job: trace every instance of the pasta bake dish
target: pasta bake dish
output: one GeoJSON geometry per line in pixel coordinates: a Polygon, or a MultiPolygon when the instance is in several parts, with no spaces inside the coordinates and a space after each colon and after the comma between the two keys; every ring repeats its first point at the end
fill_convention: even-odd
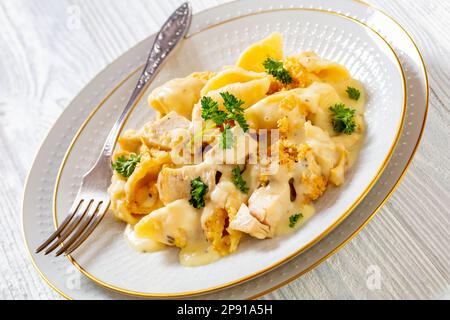
{"type": "Polygon", "coordinates": [[[355,162],[364,139],[365,126],[364,117],[365,92],[361,83],[352,78],[348,70],[341,65],[321,58],[311,51],[284,57],[282,35],[275,33],[245,49],[235,64],[216,71],[196,72],[183,78],[173,79],[150,93],[148,103],[159,115],[138,130],[127,130],[118,141],[120,147],[114,153],[112,161],[114,172],[108,192],[111,198],[111,209],[116,218],[128,224],[124,236],[132,247],[143,252],[152,252],[175,247],[179,249],[179,262],[186,266],[197,266],[210,263],[235,252],[245,236],[262,240],[295,232],[315,214],[314,203],[329,188],[344,184],[346,174],[355,162]]]}

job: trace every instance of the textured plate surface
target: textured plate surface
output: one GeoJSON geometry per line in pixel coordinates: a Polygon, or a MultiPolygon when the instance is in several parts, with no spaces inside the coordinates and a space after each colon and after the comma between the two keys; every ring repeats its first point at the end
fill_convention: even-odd
{"type": "MultiPolygon", "coordinates": [[[[414,68],[415,66],[415,69],[419,75],[417,78],[419,78],[418,80],[422,80],[420,79],[421,74],[420,73],[420,69],[418,69],[418,67],[413,64],[409,67],[414,68]]],[[[423,93],[421,96],[420,92],[417,92],[416,95],[423,98],[423,93]]],[[[31,173],[29,182],[32,183],[33,173],[32,175],[31,173]]],[[[414,52],[410,50],[409,54],[410,53],[414,58],[414,52]]],[[[274,275],[279,273],[277,271],[276,273],[272,273],[267,276],[274,275]]],[[[26,202],[25,200],[24,206],[25,204],[24,209],[26,209],[27,200],[26,202]]],[[[283,276],[287,275],[287,273],[286,272],[282,272],[283,276]]],[[[25,227],[27,226],[26,219],[24,220],[25,224],[25,227]]],[[[419,82],[418,81],[417,85],[424,84],[419,82]]],[[[307,261],[311,262],[311,259],[307,259],[307,261]]],[[[308,253],[314,250],[309,250],[307,253],[308,253]]],[[[24,210],[24,213],[28,212],[26,211],[28,210],[24,210]]],[[[45,145],[44,144],[43,149],[45,149],[45,145]]],[[[251,283],[247,284],[245,285],[251,285],[251,283]]],[[[420,87],[417,87],[417,89],[420,89],[420,87]]],[[[257,282],[260,282],[258,278],[257,282]]],[[[285,267],[286,266],[283,266],[283,270],[285,267]]],[[[287,2],[282,2],[285,3],[289,3],[287,2]]],[[[237,4],[233,4],[231,5],[235,5],[237,4]]],[[[316,247],[312,248],[315,249],[316,247]]],[[[227,291],[224,292],[228,292],[228,289],[227,291]]],[[[293,260],[292,264],[294,262],[293,260]]],[[[289,266],[291,264],[290,262],[289,266]]],[[[266,277],[265,275],[264,279],[266,277]]],[[[271,281],[272,283],[274,282],[272,281],[271,281]]],[[[50,138],[51,134],[49,137],[50,138]]],[[[269,283],[271,282],[266,282],[269,283]]],[[[25,229],[26,232],[26,228],[25,229]]],[[[342,232],[341,234],[343,234],[342,232]]],[[[332,241],[331,243],[333,243],[332,241]]],[[[417,54],[416,55],[417,57],[417,54]]],[[[352,216],[353,218],[353,215],[352,216]]],[[[354,227],[354,224],[353,225],[354,227]]],[[[348,234],[347,235],[348,237],[348,234]]],[[[322,252],[323,254],[323,251],[322,252]]],[[[314,258],[313,259],[314,261],[314,258]]]]}
{"type": "MultiPolygon", "coordinates": [[[[126,293],[153,296],[177,296],[204,292],[242,282],[277,266],[310,245],[337,225],[363,197],[373,184],[387,163],[397,140],[403,119],[404,105],[406,101],[403,75],[399,62],[390,47],[375,32],[352,20],[326,12],[307,10],[285,9],[259,13],[232,20],[196,33],[187,39],[174,57],[169,60],[150,89],[174,78],[182,77],[199,70],[219,70],[223,66],[234,64],[242,51],[251,44],[275,31],[283,33],[285,41],[287,55],[303,50],[317,52],[320,56],[344,64],[356,79],[362,81],[367,91],[366,119],[367,125],[367,136],[359,158],[345,184],[339,188],[330,189],[317,204],[317,214],[293,235],[262,241],[250,239],[243,242],[236,253],[209,265],[192,268],[183,267],[178,262],[178,250],[167,250],[151,254],[139,253],[128,246],[123,237],[124,225],[116,221],[112,214],[108,215],[80,249],[71,256],[78,266],[92,279],[110,288],[126,293]]],[[[133,88],[136,82],[135,77],[131,77],[92,116],[74,142],[63,166],[55,193],[55,208],[58,220],[62,221],[68,213],[82,176],[95,161],[103,141],[121,109],[123,96],[128,97],[127,91],[133,88]]],[[[130,118],[127,127],[140,128],[151,116],[152,111],[147,107],[145,99],[141,99],[130,118]]]]}

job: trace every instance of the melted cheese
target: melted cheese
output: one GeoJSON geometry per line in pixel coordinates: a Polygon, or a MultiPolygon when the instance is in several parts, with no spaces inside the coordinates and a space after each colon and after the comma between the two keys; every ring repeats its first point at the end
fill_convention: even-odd
{"type": "Polygon", "coordinates": [[[139,237],[136,234],[133,227],[131,225],[127,225],[124,235],[127,242],[130,246],[131,247],[137,251],[144,252],[154,252],[162,250],[165,248],[165,245],[152,239],[139,237]]]}
{"type": "Polygon", "coordinates": [[[298,230],[302,226],[307,223],[310,218],[314,216],[315,212],[314,206],[307,204],[298,204],[290,206],[290,209],[285,212],[281,219],[282,223],[279,223],[274,233],[278,236],[283,236],[288,235],[298,230]],[[289,218],[293,215],[301,213],[301,217],[295,225],[295,226],[291,228],[289,218]]]}
{"type": "Polygon", "coordinates": [[[141,155],[141,160],[131,176],[126,178],[115,172],[109,190],[112,210],[117,218],[130,224],[125,231],[125,238],[132,248],[144,252],[151,252],[170,247],[178,247],[180,264],[191,267],[208,264],[236,251],[242,238],[247,235],[260,240],[289,234],[299,229],[315,214],[314,201],[323,195],[329,185],[342,186],[347,172],[355,162],[364,139],[365,128],[364,117],[365,94],[362,84],[353,78],[344,66],[325,60],[310,52],[304,52],[294,56],[283,57],[281,34],[273,34],[250,47],[241,55],[236,66],[226,67],[217,73],[209,72],[195,73],[183,78],[175,79],[154,90],[149,97],[149,105],[160,113],[161,118],[150,122],[140,130],[129,130],[119,140],[121,150],[114,152],[113,161],[133,153],[141,155]],[[223,128],[211,120],[203,121],[201,98],[207,96],[216,101],[219,110],[226,111],[222,95],[226,91],[244,102],[241,107],[251,130],[245,134],[235,122],[227,120],[232,127],[232,147],[224,150],[221,143],[223,128]],[[341,102],[355,110],[356,131],[349,135],[333,131],[331,107],[341,102]],[[269,57],[282,61],[292,78],[292,83],[284,84],[265,72],[263,62],[269,57]],[[192,190],[191,182],[199,177],[208,189],[204,197],[206,207],[196,210],[189,202],[192,190]],[[204,155],[201,163],[180,163],[173,159],[188,145],[188,157],[199,154],[204,155]],[[248,190],[241,191],[235,183],[233,173],[238,168],[248,190]],[[360,90],[361,95],[358,101],[350,99],[346,91],[349,86],[360,90]],[[201,131],[199,136],[204,138],[202,146],[192,146],[198,134],[194,129],[198,122],[201,131]],[[298,213],[301,218],[295,225],[290,225],[290,218],[298,213]],[[263,148],[263,140],[268,142],[267,148],[263,148]],[[274,134],[277,129],[278,140],[274,134]]]}

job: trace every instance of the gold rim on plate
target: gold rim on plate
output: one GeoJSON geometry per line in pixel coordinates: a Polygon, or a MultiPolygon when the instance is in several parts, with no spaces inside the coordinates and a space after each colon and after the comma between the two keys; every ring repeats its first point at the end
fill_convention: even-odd
{"type": "Polygon", "coordinates": [[[384,199],[357,229],[347,238],[340,244],[313,264],[301,272],[285,280],[274,286],[248,298],[248,300],[252,300],[257,299],[274,291],[286,285],[302,276],[304,274],[310,271],[318,266],[340,250],[358,234],[372,219],[390,198],[404,178],[415,155],[420,144],[426,124],[428,114],[429,102],[429,81],[426,66],[422,55],[417,45],[410,34],[391,16],[384,11],[378,8],[376,8],[360,0],[352,0],[379,11],[391,20],[403,30],[414,46],[420,58],[425,78],[426,88],[426,99],[425,106],[426,106],[421,129],[415,146],[401,174],[384,199]]]}
{"type": "MultiPolygon", "coordinates": [[[[392,194],[398,186],[407,171],[416,152],[422,137],[427,117],[429,97],[428,78],[425,64],[422,56],[418,48],[413,39],[403,27],[390,16],[381,10],[363,2],[358,0],[352,0],[380,12],[399,26],[412,42],[421,60],[426,83],[426,97],[425,112],[420,133],[415,146],[409,159],[404,168],[402,173],[385,198],[375,210],[363,223],[360,227],[356,230],[343,242],[315,263],[293,277],[280,283],[275,286],[249,298],[250,299],[254,299],[262,296],[285,285],[311,270],[324,261],[329,257],[341,249],[347,243],[370,221],[392,194]]],[[[31,253],[25,234],[23,225],[25,221],[22,221],[22,232],[24,239],[32,264],[47,284],[58,293],[66,299],[73,299],[63,292],[50,282],[38,267],[31,253]]],[[[125,82],[140,69],[138,68],[118,85],[114,89],[102,102],[102,104],[125,82]]],[[[375,30],[354,18],[352,19],[364,25],[379,35],[375,30]]],[[[25,184],[26,186],[29,178],[27,177],[25,184]]],[[[22,200],[22,213],[24,202],[22,200]]],[[[99,104],[94,111],[100,107],[99,104]]],[[[204,12],[211,10],[211,9],[203,11],[204,12]]],[[[343,15],[340,15],[344,17],[349,18],[343,15]]],[[[326,12],[331,13],[331,11],[327,11],[326,12]]],[[[23,200],[25,195],[23,193],[23,200]]]]}
{"type": "MultiPolygon", "coordinates": [[[[105,282],[90,273],[85,269],[70,255],[67,256],[70,262],[77,268],[87,277],[96,283],[106,288],[120,293],[138,297],[157,298],[174,298],[194,296],[208,293],[227,288],[248,281],[269,271],[279,266],[295,257],[315,244],[342,222],[356,207],[364,198],[378,180],[389,162],[397,145],[404,122],[406,111],[406,82],[403,69],[401,63],[392,47],[380,34],[361,22],[353,18],[338,13],[320,9],[306,8],[284,8],[280,9],[271,9],[247,14],[225,20],[189,35],[189,39],[199,34],[230,22],[261,14],[292,11],[317,12],[340,17],[353,22],[374,33],[387,45],[396,59],[403,85],[403,94],[402,117],[397,129],[395,138],[384,161],[371,181],[350,207],[330,226],[311,241],[291,254],[263,269],[241,278],[219,285],[199,290],[176,293],[150,293],[133,291],[115,286],[105,282]]],[[[88,117],[81,127],[70,144],[61,164],[56,180],[53,198],[53,213],[55,228],[58,228],[57,200],[58,196],[60,178],[73,148],[83,130],[101,106],[98,106],[88,117]]],[[[141,95],[131,109],[134,110],[139,103],[143,95],[141,95]]],[[[120,130],[122,130],[126,123],[126,119],[120,130]]],[[[133,75],[131,74],[128,79],[133,75]]]]}

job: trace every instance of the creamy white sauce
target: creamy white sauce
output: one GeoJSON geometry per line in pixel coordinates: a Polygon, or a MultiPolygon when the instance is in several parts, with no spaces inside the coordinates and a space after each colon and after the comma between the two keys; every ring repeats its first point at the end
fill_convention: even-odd
{"type": "Polygon", "coordinates": [[[166,247],[165,245],[159,242],[153,240],[149,238],[139,238],[134,231],[133,227],[131,225],[127,225],[126,230],[125,228],[124,235],[126,240],[130,247],[137,251],[142,252],[154,252],[162,250],[166,247]]]}
{"type": "Polygon", "coordinates": [[[180,250],[179,259],[180,263],[185,266],[189,267],[193,267],[198,266],[209,264],[219,259],[220,259],[221,255],[214,250],[209,243],[205,240],[203,241],[199,241],[193,242],[189,244],[184,248],[180,250]]]}
{"type": "MultiPolygon", "coordinates": [[[[285,137],[287,142],[295,145],[304,159],[297,158],[291,163],[280,166],[278,172],[266,177],[261,175],[264,164],[247,164],[243,176],[250,190],[246,195],[233,184],[231,170],[257,151],[257,141],[249,140],[239,145],[244,140],[238,139],[233,148],[225,150],[214,139],[208,142],[212,148],[206,155],[204,164],[182,168],[186,171],[174,178],[168,174],[180,168],[176,166],[161,170],[158,181],[158,196],[165,206],[153,211],[139,222],[135,228],[128,224],[124,236],[131,247],[142,252],[152,252],[162,250],[170,245],[180,247],[179,260],[182,265],[190,267],[208,264],[221,258],[222,249],[216,243],[218,233],[206,223],[213,213],[227,211],[229,219],[239,227],[248,222],[247,229],[227,229],[231,233],[239,230],[269,238],[294,233],[316,213],[312,201],[322,194],[328,182],[339,186],[344,180],[344,174],[355,162],[362,144],[365,127],[363,115],[365,102],[364,89],[361,83],[351,78],[343,67],[320,59],[311,53],[299,54],[300,62],[315,75],[314,82],[309,87],[283,91],[266,97],[271,79],[264,73],[260,74],[243,71],[239,68],[224,70],[205,86],[206,78],[194,76],[173,80],[151,93],[149,104],[163,115],[173,111],[189,119],[197,120],[201,119],[199,99],[206,94],[222,106],[219,94],[222,89],[244,99],[245,118],[253,129],[269,129],[284,128],[279,122],[288,121],[285,137]],[[357,131],[350,135],[340,134],[334,131],[330,106],[341,102],[356,110],[357,131]],[[189,202],[191,181],[199,176],[209,187],[205,209],[194,209],[189,202]],[[362,94],[358,101],[350,99],[346,91],[349,86],[359,89],[362,94]],[[246,210],[240,225],[231,212],[240,208],[243,203],[246,210]],[[296,214],[302,215],[294,226],[290,226],[290,217],[296,214]],[[214,245],[220,253],[216,252],[205,236],[205,229],[209,240],[213,232],[214,245]],[[222,173],[220,181],[216,184],[215,168],[222,173]],[[309,147],[308,151],[300,148],[305,145],[309,147]],[[260,227],[259,234],[253,228],[260,227]],[[165,172],[168,181],[163,180],[165,172]]],[[[149,191],[138,184],[151,168],[142,171],[142,177],[136,174],[125,182],[115,180],[109,191],[112,195],[113,209],[118,217],[132,224],[132,219],[119,214],[119,206],[125,198],[131,204],[140,193],[146,195],[149,191]]],[[[139,197],[141,207],[152,209],[154,198],[139,197]]],[[[171,134],[171,125],[156,132],[156,138],[171,134]]],[[[167,140],[159,139],[156,144],[167,144],[167,140]]],[[[233,138],[237,138],[237,125],[233,130],[233,138]]],[[[224,220],[220,220],[217,228],[221,230],[224,220]]],[[[269,137],[269,144],[276,143],[269,137]]]]}
{"type": "Polygon", "coordinates": [[[285,212],[276,228],[275,235],[279,236],[291,234],[297,230],[307,222],[315,213],[315,209],[312,205],[304,204],[297,204],[292,206],[289,210],[285,212]],[[294,227],[290,227],[290,217],[295,214],[301,214],[301,217],[295,225],[294,227]]]}

